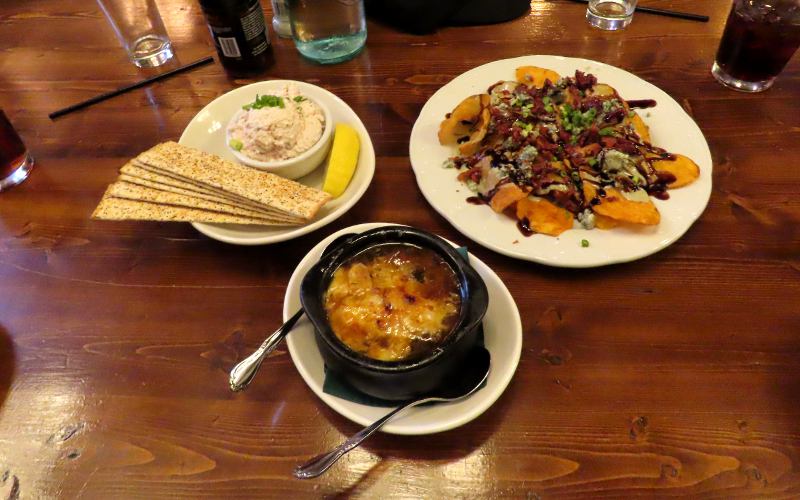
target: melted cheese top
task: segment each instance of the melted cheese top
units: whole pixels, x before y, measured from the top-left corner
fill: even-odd
[[[459,284],[454,272],[446,262],[434,251],[409,245],[391,244],[370,249],[348,261],[335,271],[325,296],[325,307],[332,330],[342,342],[355,351],[377,360],[395,361],[421,357],[443,341],[450,332],[458,319],[461,303]]]

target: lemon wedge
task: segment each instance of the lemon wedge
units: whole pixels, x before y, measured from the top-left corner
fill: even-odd
[[[336,125],[329,163],[323,187],[324,191],[332,195],[334,198],[340,196],[345,190],[349,184],[355,171],[357,164],[360,145],[358,134],[355,129],[346,124],[340,123]]]

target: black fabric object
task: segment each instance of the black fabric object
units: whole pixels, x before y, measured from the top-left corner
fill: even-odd
[[[365,7],[368,16],[407,32],[415,34],[424,34],[433,32],[438,28],[444,26],[493,24],[512,20],[526,13],[530,6],[530,0],[365,0]]]

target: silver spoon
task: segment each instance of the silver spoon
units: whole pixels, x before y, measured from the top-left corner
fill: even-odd
[[[300,309],[277,330],[266,338],[259,348],[246,358],[233,367],[230,373],[229,381],[231,390],[235,392],[242,390],[252,381],[265,358],[277,347],[284,338],[292,329],[294,325],[304,313],[304,309]]]
[[[294,476],[300,479],[309,479],[317,477],[325,472],[344,455],[355,448],[385,424],[402,412],[417,405],[432,402],[450,402],[460,400],[467,397],[481,389],[490,372],[491,357],[489,351],[482,347],[475,347],[469,354],[462,364],[463,368],[458,371],[456,375],[444,382],[442,387],[431,394],[421,399],[411,401],[397,408],[369,426],[352,436],[337,447],[326,453],[317,456],[294,469]]]
[[[303,314],[304,310],[300,309],[277,330],[266,338],[259,348],[246,358],[234,366],[230,373],[229,384],[232,391],[236,392],[245,389],[254,378],[263,361],[269,356],[292,329],[295,324]],[[322,254],[323,257],[348,241],[354,235],[351,233],[347,233],[336,238],[326,247]]]

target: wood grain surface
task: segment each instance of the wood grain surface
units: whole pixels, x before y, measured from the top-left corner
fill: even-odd
[[[289,39],[274,39],[275,65],[260,78],[304,79],[335,92],[357,112],[371,134],[377,153],[377,173],[365,197],[340,220],[302,238],[268,247],[238,247],[211,241],[185,224],[90,221],[89,214],[125,160],[160,141],[177,138],[191,118],[214,97],[253,80],[230,79],[217,63],[50,122],[48,112],[149,75],[130,64],[94,1],[6,0],[0,3],[0,103],[35,155],[38,165],[25,183],[0,195],[0,498],[171,498],[175,497],[376,498],[800,498],[800,259],[800,61],[793,60],[770,91],[755,96],[730,91],[717,83],[709,73],[730,1],[642,0],[641,4],[711,15],[709,24],[639,14],[623,33],[592,30],[583,19],[584,7],[565,0],[533,1],[528,15],[502,25],[443,29],[429,36],[406,35],[370,21],[367,48],[353,61],[325,68],[302,60]],[[226,372],[280,323],[283,295],[289,277],[302,256],[323,237],[350,224],[378,221],[412,224],[464,244],[470,243],[431,209],[416,186],[408,158],[409,131],[427,97],[458,74],[488,61],[527,54],[554,54],[594,59],[629,70],[666,91],[694,117],[708,140],[714,158],[713,193],[706,212],[681,240],[662,252],[632,263],[584,271],[550,268],[507,258],[473,244],[470,249],[501,275],[519,305],[524,329],[523,353],[516,375],[503,397],[480,418],[457,430],[425,437],[376,436],[318,480],[300,481],[291,477],[293,466],[335,445],[360,428],[325,406],[300,379],[285,348],[276,351],[248,392],[231,394]],[[196,1],[158,0],[180,64],[214,52]]]

